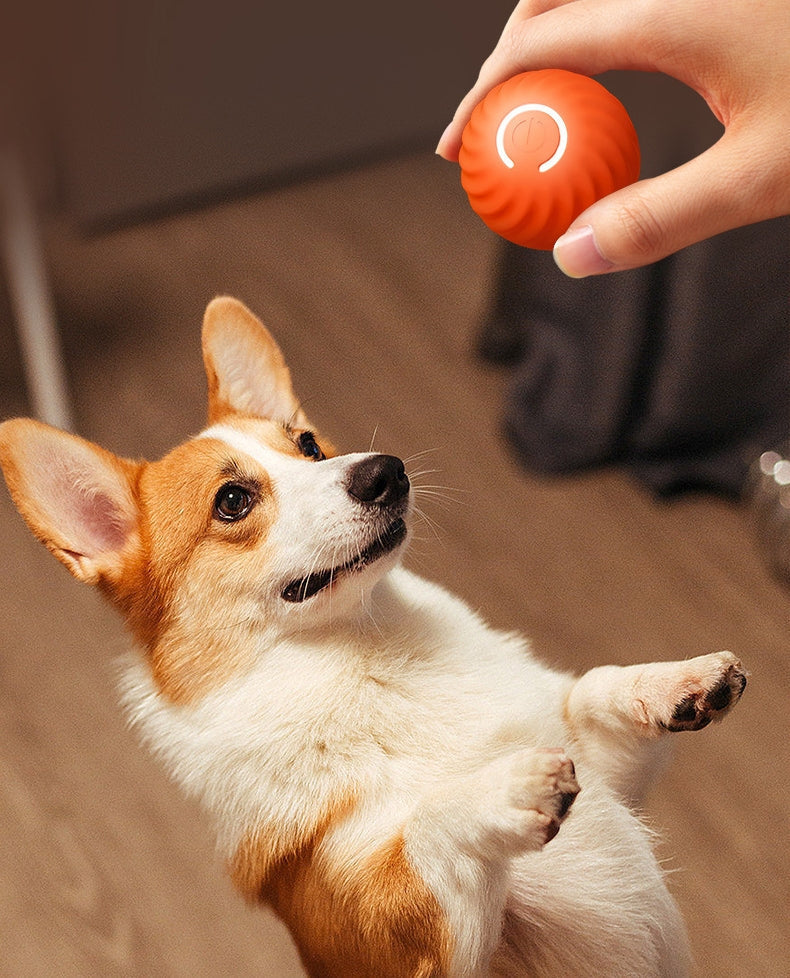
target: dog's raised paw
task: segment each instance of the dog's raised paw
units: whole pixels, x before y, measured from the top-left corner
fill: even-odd
[[[508,786],[506,804],[511,817],[515,846],[523,851],[540,848],[556,836],[580,789],[576,777],[573,763],[562,749],[538,749],[522,752],[509,758]]]
[[[669,718],[660,722],[662,727],[672,732],[700,730],[715,720],[721,719],[739,700],[747,684],[747,675],[739,660],[728,651],[688,661],[691,671],[682,686]],[[700,664],[699,675],[695,676],[693,667],[696,662]]]

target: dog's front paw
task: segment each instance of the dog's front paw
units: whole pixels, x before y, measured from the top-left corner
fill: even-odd
[[[513,854],[539,849],[556,836],[580,789],[576,778],[573,764],[562,749],[538,749],[524,751],[502,758],[490,767],[488,772],[491,788],[486,805],[491,828],[499,846]]]
[[[738,702],[747,684],[747,675],[738,659],[731,652],[721,652],[690,659],[681,666],[683,672],[673,693],[672,700],[667,704],[666,715],[658,718],[659,725],[670,732],[700,730],[716,719],[721,719]]]

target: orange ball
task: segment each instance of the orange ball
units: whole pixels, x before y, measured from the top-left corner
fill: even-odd
[[[636,131],[622,103],[594,79],[558,68],[522,73],[495,87],[475,108],[463,133],[460,154],[461,180],[472,208],[493,231],[518,245],[548,251],[582,211],[599,199],[639,179],[640,153]]]

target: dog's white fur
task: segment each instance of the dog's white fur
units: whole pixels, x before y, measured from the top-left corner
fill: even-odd
[[[397,565],[401,546],[338,573],[329,585],[301,601],[283,600],[285,585],[350,561],[383,535],[394,518],[410,519],[411,500],[402,488],[393,502],[364,504],[347,487],[368,453],[308,460],[297,446],[306,426],[279,351],[261,325],[235,300],[217,299],[206,310],[204,348],[210,391],[209,428],[159,463],[131,463],[34,422],[16,421],[0,426],[0,459],[15,501],[36,534],[77,577],[99,585],[127,616],[141,648],[125,666],[122,697],[134,724],[185,791],[199,798],[211,815],[234,878],[249,898],[267,900],[290,926],[311,976],[568,978],[683,978],[690,959],[682,922],[652,851],[650,833],[632,812],[663,755],[664,732],[700,726],[723,715],[740,695],[746,679],[735,657],[723,652],[684,662],[596,669],[579,679],[548,669],[534,659],[521,638],[491,630],[466,604]],[[209,505],[229,472],[256,496],[249,515],[225,526]]]

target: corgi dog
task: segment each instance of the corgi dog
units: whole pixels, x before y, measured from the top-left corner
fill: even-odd
[[[125,665],[121,696],[132,723],[182,788],[206,806],[236,887],[250,900],[267,903],[288,926],[309,975],[318,978],[680,978],[688,974],[690,956],[684,926],[652,849],[651,834],[635,813],[673,732],[699,729],[727,714],[745,689],[746,673],[734,655],[724,651],[683,661],[595,669],[577,677],[540,664],[520,637],[492,630],[465,603],[400,566],[412,528],[414,491],[400,459],[376,452],[339,454],[306,421],[279,346],[242,303],[223,296],[210,302],[203,322],[203,348],[209,399],[207,428],[156,462],[132,461],[30,419],[13,419],[0,425],[0,461],[13,500],[32,531],[77,578],[101,589],[127,621],[136,648]]]

